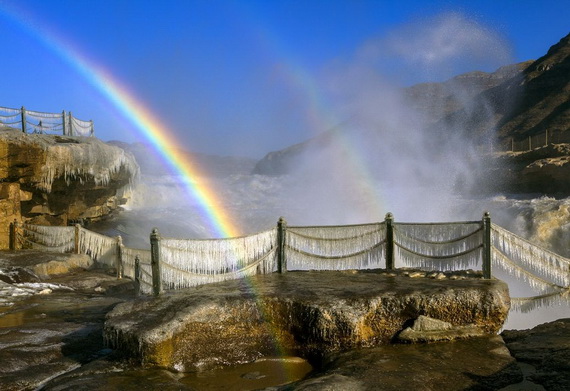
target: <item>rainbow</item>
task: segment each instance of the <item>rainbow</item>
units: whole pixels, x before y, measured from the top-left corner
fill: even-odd
[[[121,114],[151,143],[157,153],[170,169],[181,178],[182,185],[189,195],[197,202],[201,209],[202,215],[210,227],[211,233],[217,237],[229,237],[238,236],[240,231],[216,195],[212,185],[207,182],[195,163],[177,148],[178,143],[172,133],[156,116],[152,111],[132,94],[128,88],[120,83],[107,71],[100,65],[90,60],[69,42],[44,26],[23,22],[31,19],[20,10],[16,11],[3,6],[0,10],[18,25],[64,60],[77,71],[97,90],[116,107]]]

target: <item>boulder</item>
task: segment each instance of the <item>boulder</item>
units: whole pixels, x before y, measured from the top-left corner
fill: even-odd
[[[504,282],[473,277],[459,280],[403,277],[399,271],[388,274],[380,271],[311,271],[280,274],[258,275],[250,278],[200,286],[192,289],[169,292],[156,298],[144,298],[119,305],[108,315],[105,327],[105,337],[109,347],[121,350],[146,365],[166,368],[178,371],[194,371],[253,361],[261,357],[287,354],[318,361],[328,353],[389,344],[403,328],[421,315],[448,322],[454,326],[474,325],[487,334],[495,334],[501,328],[509,309],[508,287]]]
[[[539,325],[530,330],[506,330],[501,334],[505,341],[509,350],[518,362],[526,364],[533,368],[528,378],[531,382],[542,385],[546,390],[567,390],[570,383],[570,319],[561,319],[556,321]]]
[[[398,335],[397,339],[402,342],[425,342],[446,341],[463,338],[467,338],[477,336],[481,336],[485,334],[483,330],[474,325],[460,326],[455,326],[450,323],[420,315],[414,322],[413,326],[405,329]]]

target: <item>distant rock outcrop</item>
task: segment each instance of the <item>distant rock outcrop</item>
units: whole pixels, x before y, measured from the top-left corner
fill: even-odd
[[[551,146],[541,151],[541,159],[530,160],[536,154],[534,150],[547,144],[570,142],[570,34],[551,47],[547,54],[535,61],[528,61],[503,67],[492,73],[474,72],[463,74],[441,83],[422,83],[403,90],[403,103],[421,118],[426,138],[436,134],[434,148],[451,136],[469,140],[480,149],[486,163],[491,163],[472,176],[484,178],[507,178],[488,190],[516,193],[570,193],[570,186],[567,182],[569,154]],[[282,175],[290,172],[293,163],[305,154],[310,155],[328,146],[335,133],[344,133],[344,138],[351,138],[348,129],[334,129],[305,142],[266,155],[255,167],[254,173],[270,175]],[[530,152],[526,154],[500,154],[491,152],[488,143],[492,137],[497,139],[496,151],[509,151],[512,143],[528,143]],[[540,146],[528,140],[533,137],[540,139]],[[486,170],[494,170],[490,176]],[[383,130],[373,128],[374,132]],[[444,133],[454,131],[453,135]]]
[[[96,219],[109,214],[125,202],[125,191],[138,174],[139,168],[132,155],[117,147],[108,145],[93,137],[78,137],[32,134],[26,134],[10,128],[2,128],[0,135],[0,248],[8,248],[8,225],[15,220],[47,225],[66,225],[70,220],[85,219]]]

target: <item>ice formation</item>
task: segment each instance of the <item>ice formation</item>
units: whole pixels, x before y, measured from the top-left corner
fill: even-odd
[[[90,138],[84,138],[81,143],[71,143],[46,145],[47,154],[46,161],[42,169],[41,176],[38,180],[38,187],[49,193],[56,178],[63,177],[69,186],[71,180],[77,180],[81,183],[92,178],[96,186],[105,186],[109,184],[114,175],[123,170],[129,173],[131,178],[137,178],[139,174],[139,168],[133,157],[120,148],[108,145]]]
[[[180,289],[203,284],[275,272],[278,268],[278,228],[273,228],[253,235],[223,239],[186,239],[158,238],[158,251],[160,255],[161,277],[164,289]],[[387,228],[385,222],[380,223],[339,226],[286,227],[284,231],[285,242],[283,250],[288,270],[333,270],[381,268],[385,266]],[[466,269],[482,259],[483,233],[482,222],[475,221],[459,223],[393,223],[395,259],[413,267],[441,270]],[[503,270],[526,282],[538,292],[538,296],[513,299],[513,309],[528,311],[547,303],[566,301],[570,295],[570,260],[538,246],[492,223],[491,228],[492,257],[493,267]],[[125,277],[135,279],[135,258],[139,258],[140,274],[140,291],[144,294],[152,294],[152,280],[151,251],[147,249],[134,249],[123,246],[120,240],[96,233],[80,227],[50,227],[25,224],[18,230],[20,241],[29,247],[58,252],[69,252],[75,249],[76,230],[78,230],[80,252],[89,255],[98,263],[113,268],[118,267],[119,253]]]
[[[22,247],[36,249],[46,251],[64,253],[72,251],[75,246],[75,227],[61,227],[43,226],[27,224],[23,224],[18,236],[20,240]]]
[[[370,269],[383,267],[385,260],[385,246],[386,230],[385,223],[375,223],[375,224],[311,227],[290,227],[286,228],[285,255],[288,270],[335,270],[358,269]]]
[[[166,289],[178,289],[207,283],[220,281],[258,274],[270,273],[277,270],[276,259],[276,228],[264,232],[242,237],[223,239],[197,240],[164,238],[160,240],[160,255],[162,280]]]
[[[397,249],[397,265],[399,260],[407,265],[414,267],[441,270],[448,270],[467,269],[480,262],[482,255],[481,251],[483,242],[481,222],[466,222],[462,223],[398,223],[394,224],[394,244]]]
[[[90,231],[84,228],[80,228],[79,241],[79,249],[81,253],[90,255],[92,259],[98,263],[111,267],[116,267],[118,240],[117,238],[113,238]]]
[[[495,224],[492,224],[491,237],[492,241],[494,265],[500,266],[504,268],[511,274],[521,276],[537,288],[538,284],[530,279],[526,278],[529,273],[522,272],[525,270],[542,279],[550,280],[550,285],[555,286],[570,287],[570,259],[561,256],[550,251],[537,246],[513,233],[506,230]]]

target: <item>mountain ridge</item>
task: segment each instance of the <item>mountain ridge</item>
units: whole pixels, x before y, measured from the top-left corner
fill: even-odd
[[[561,134],[569,130],[570,114],[570,33],[550,48],[546,54],[538,59],[504,66],[493,72],[474,71],[459,75],[440,83],[420,83],[403,90],[404,101],[428,124],[427,131],[436,134],[444,129],[460,129],[462,136],[481,145],[488,143],[490,138],[495,140],[495,149],[499,148],[506,151],[513,140],[520,140],[546,132]],[[289,172],[291,163],[307,150],[318,144],[326,145],[331,133],[344,131],[341,129],[334,129],[301,143],[276,151],[270,152],[256,164],[253,174],[280,175]],[[462,94],[452,93],[459,87]]]

